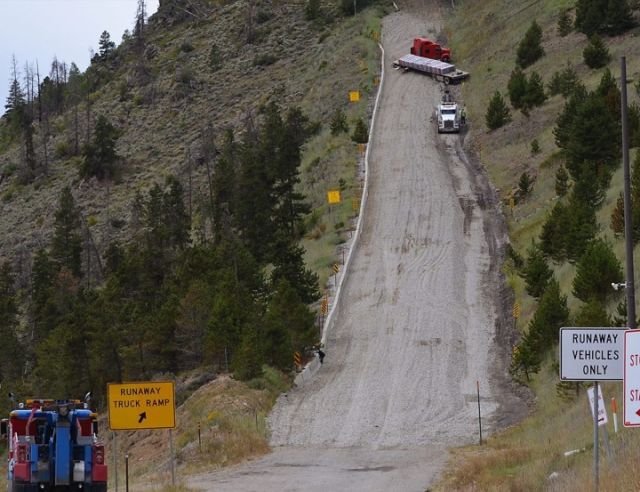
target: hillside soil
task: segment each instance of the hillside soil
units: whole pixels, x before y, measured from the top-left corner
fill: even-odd
[[[231,491],[341,490],[366,491],[422,491],[436,482],[446,464],[450,447],[478,442],[478,387],[484,435],[521,419],[528,412],[528,400],[511,384],[507,369],[514,337],[509,307],[511,303],[500,270],[500,261],[507,239],[500,207],[481,167],[464,153],[464,135],[438,135],[431,117],[444,88],[426,76],[392,70],[391,61],[406,53],[413,35],[437,36],[440,31],[438,9],[428,1],[416,7],[399,5],[400,10],[384,19],[382,40],[385,51],[384,82],[369,157],[369,186],[360,239],[356,243],[332,326],[328,327],[325,362],[313,380],[281,396],[270,418],[272,453],[260,459],[222,471],[189,477],[186,484],[202,490]]]

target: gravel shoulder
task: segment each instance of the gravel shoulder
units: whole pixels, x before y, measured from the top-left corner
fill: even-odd
[[[477,390],[479,384],[484,434],[522,418],[527,406],[510,383],[506,368],[513,336],[508,315],[509,300],[498,266],[506,238],[504,224],[495,195],[480,166],[468,158],[463,150],[464,135],[438,135],[431,119],[443,88],[429,77],[392,70],[391,61],[405,53],[413,36],[423,34],[435,35],[439,28],[433,9],[423,8],[395,13],[384,19],[385,79],[370,150],[367,206],[333,321],[326,335],[326,362],[311,381],[281,397],[270,418],[273,453],[261,459],[220,472],[193,477],[188,485],[208,490],[261,491],[312,490],[423,491],[436,481],[445,466],[449,448],[478,441]],[[430,20],[426,21],[419,14],[429,10]]]

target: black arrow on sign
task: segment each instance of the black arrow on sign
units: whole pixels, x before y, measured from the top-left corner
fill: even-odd
[[[635,412],[636,414],[636,415],[640,416],[640,409]]]
[[[140,419],[139,417],[138,423],[142,423],[143,420],[146,419],[146,412],[143,412],[139,414]]]

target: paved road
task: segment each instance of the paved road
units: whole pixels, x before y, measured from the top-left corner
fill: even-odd
[[[504,363],[508,358],[501,281],[496,257],[506,237],[488,185],[479,168],[465,158],[459,135],[438,135],[431,118],[443,88],[426,76],[392,70],[390,61],[407,52],[412,36],[422,34],[435,35],[438,28],[434,9],[422,9],[430,13],[428,22],[415,12],[397,12],[384,20],[383,34],[386,62],[384,83],[370,149],[368,195],[360,236],[351,259],[335,316],[327,332],[325,364],[310,382],[281,397],[270,419],[274,452],[263,458],[228,470],[194,477],[189,484],[210,491],[423,491],[437,479],[445,464],[449,447],[478,441],[477,385],[479,381],[485,433],[518,414],[518,400],[511,396]]]

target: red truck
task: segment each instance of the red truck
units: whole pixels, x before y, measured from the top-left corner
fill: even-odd
[[[423,37],[416,37],[413,41],[410,51],[411,55],[439,60],[448,63],[451,59],[451,50],[447,48],[443,48],[440,44]]]

